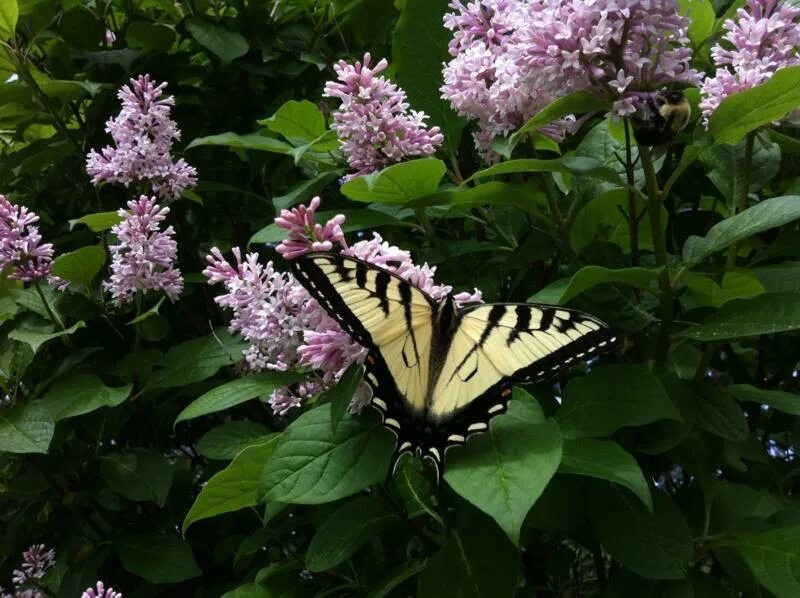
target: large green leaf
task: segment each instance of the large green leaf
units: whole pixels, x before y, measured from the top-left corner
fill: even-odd
[[[141,450],[132,452],[113,454],[103,457],[100,464],[100,471],[103,478],[113,491],[133,501],[152,501],[161,507],[165,505],[173,480],[173,467],[165,457],[155,451],[147,450]]]
[[[216,55],[224,62],[230,62],[246,54],[249,49],[248,41],[241,35],[227,29],[224,25],[211,22],[199,16],[191,16],[185,22],[186,29],[196,41]]]
[[[175,424],[190,419],[228,409],[235,406],[263,395],[270,394],[279,388],[299,381],[304,376],[292,372],[266,371],[230,381],[207,392],[195,400],[182,410],[175,420]]]
[[[602,598],[696,598],[692,588],[688,580],[657,580],[645,579],[636,575],[625,568],[619,568],[613,574],[607,589]]]
[[[543,193],[531,190],[529,186],[492,181],[472,187],[450,189],[432,194],[410,202],[409,207],[440,205],[464,207],[489,205],[499,207],[511,206],[530,212],[540,212],[546,203],[546,199]]]
[[[393,165],[376,172],[349,180],[341,188],[341,193],[350,199],[358,201],[394,204],[403,204],[415,199],[432,194],[437,191],[440,182],[446,170],[443,162],[433,158],[423,158]]]
[[[614,486],[610,486],[602,501],[592,510],[592,520],[598,539],[611,556],[637,575],[649,579],[683,579],[688,569],[693,552],[692,533],[683,515],[672,499],[662,492],[653,492],[654,509],[651,514],[636,498]]]
[[[119,387],[108,387],[97,376],[90,374],[78,374],[59,381],[53,385],[42,399],[42,404],[56,421],[85,414],[103,407],[116,407],[126,400],[130,395],[132,388],[131,384]]]
[[[365,416],[345,416],[333,433],[330,403],[304,413],[284,431],[276,448],[264,471],[259,494],[270,500],[283,503],[314,504],[329,502],[352,494],[372,484],[385,479],[395,441],[394,436],[379,423],[376,414],[370,413]]]
[[[455,155],[465,123],[453,110],[447,101],[441,98],[442,64],[451,59],[447,47],[451,33],[442,26],[443,14],[449,10],[448,0],[406,0],[392,39],[392,66],[397,69],[396,79],[407,95],[413,109],[425,112],[430,118],[429,125],[439,125],[445,138],[444,147],[451,156]]]
[[[709,0],[678,0],[678,5],[680,10],[680,14],[689,17],[688,36],[692,43],[692,48],[699,48],[712,34],[715,22],[715,16],[714,7]]]
[[[229,460],[234,458],[240,452],[247,447],[265,442],[270,435],[269,429],[263,425],[256,422],[246,421],[231,421],[222,424],[210,430],[201,437],[197,444],[197,452],[205,457],[210,459]]]
[[[334,387],[325,393],[331,405],[331,418],[332,430],[335,434],[338,425],[346,413],[363,378],[364,370],[362,366],[357,363],[352,363],[342,375],[340,379]]]
[[[324,116],[315,104],[307,100],[298,101],[290,100],[281,106],[272,117],[258,122],[294,143],[301,142],[311,142],[326,133],[326,125]]]
[[[124,568],[128,571],[152,583],[161,584],[176,583],[200,576],[202,572],[196,563],[189,545],[177,534],[142,533],[138,535],[123,537],[114,541],[114,545]]]
[[[429,477],[425,475],[424,470],[425,466],[421,460],[409,457],[403,457],[400,461],[389,483],[393,493],[400,501],[408,518],[413,519],[421,515],[426,514],[441,523],[441,518],[436,509],[437,497],[437,490]]]
[[[652,511],[653,505],[649,487],[637,462],[632,456],[613,441],[590,439],[569,440],[564,443],[562,460],[559,469],[559,473],[583,475],[607,480],[625,487],[632,491]]]
[[[724,538],[714,543],[723,546],[734,546],[744,559],[760,583],[780,598],[791,598],[800,595],[800,526],[795,525],[780,528],[740,534]]]
[[[561,305],[587,290],[599,284],[612,283],[626,284],[638,288],[648,288],[658,277],[661,270],[638,267],[617,269],[612,269],[599,266],[584,266],[568,280],[558,280],[528,299],[529,302],[537,302]]]
[[[33,401],[10,408],[0,408],[0,452],[17,453],[47,453],[55,428],[55,424],[49,413],[40,402]]]
[[[751,236],[789,223],[800,218],[800,196],[783,196],[765,200],[737,214],[722,221],[711,228],[705,237],[689,237],[683,247],[682,256],[685,263],[689,266],[695,264],[716,252],[720,251],[735,243]]]
[[[602,99],[598,95],[588,91],[577,91],[557,99],[541,110],[524,124],[512,135],[511,140],[514,144],[523,135],[536,130],[556,120],[567,116],[608,110],[609,106],[608,100]]]
[[[5,41],[11,38],[14,34],[19,14],[18,4],[16,0],[0,0],[0,41]]]
[[[243,359],[242,351],[247,345],[242,340],[234,338],[230,333],[222,328],[207,336],[187,341],[171,348],[168,352],[163,361],[161,369],[153,373],[147,383],[147,387],[165,388],[182,386],[203,380],[212,376],[222,367],[234,365]]]
[[[556,415],[565,438],[595,437],[609,435],[624,426],[639,426],[660,420],[681,420],[681,416],[670,400],[658,378],[644,365],[615,364],[594,368],[587,376],[571,380],[564,390],[562,407]]]
[[[94,232],[101,232],[110,229],[114,226],[122,221],[122,216],[119,215],[117,211],[111,211],[107,212],[101,212],[89,214],[80,218],[74,219],[69,221],[70,231],[78,224],[84,224]]]
[[[504,598],[513,596],[519,573],[519,553],[494,523],[482,514],[464,505],[459,505],[456,511],[455,525],[449,527],[445,546],[430,559],[427,567],[419,577],[417,597],[422,598],[438,598],[446,596],[465,598]]]
[[[59,255],[53,262],[52,274],[88,288],[94,278],[103,266],[106,260],[106,252],[101,246],[88,246],[68,253]]]
[[[552,420],[546,420],[535,400],[520,389],[515,389],[509,411],[493,420],[488,431],[470,438],[465,449],[453,448],[448,451],[444,477],[447,482],[456,492],[493,518],[515,544],[519,542],[520,529],[529,510],[541,494],[558,468],[562,453],[562,440],[557,424]]]
[[[288,154],[292,151],[293,147],[289,144],[273,137],[269,137],[257,134],[247,134],[241,135],[231,132],[196,138],[189,143],[186,149],[202,146],[221,146],[239,149],[262,151],[284,154]]]
[[[147,51],[151,50],[165,52],[171,48],[177,36],[175,30],[168,26],[150,22],[142,21],[134,21],[127,25],[125,33],[125,39],[129,47],[134,48],[139,48]]]
[[[55,339],[70,335],[79,329],[85,328],[86,324],[82,321],[79,321],[70,327],[53,333],[21,328],[10,331],[7,337],[29,345],[33,353],[37,353],[40,347],[46,343]]]
[[[800,66],[781,68],[766,82],[748,90],[727,96],[712,114],[709,123],[709,129],[717,143],[736,144],[748,133],[760,127],[779,120],[800,107]]]
[[[800,416],[800,395],[782,391],[760,389],[747,384],[737,384],[724,387],[726,391],[739,401],[746,402],[755,402],[792,415]]]
[[[701,325],[689,328],[682,333],[685,337],[700,341],[714,341],[778,333],[800,329],[800,295],[792,293],[766,293],[751,299],[738,299],[726,303],[715,313],[709,316]]]
[[[748,270],[731,270],[724,273],[721,286],[719,285],[709,276],[700,275],[693,272],[685,272],[681,278],[681,282],[685,284],[693,300],[701,306],[719,307],[733,299],[757,296],[765,291],[763,286],[752,272]]]
[[[185,518],[182,527],[184,534],[192,523],[203,519],[249,507],[258,505],[258,492],[261,475],[274,450],[279,438],[275,437],[266,442],[245,448],[226,468],[212,477],[202,489]]]
[[[332,568],[345,561],[363,546],[376,534],[390,523],[399,519],[391,507],[385,502],[372,497],[358,497],[333,512],[322,524],[312,538],[306,554],[306,567],[313,572],[321,572]]]

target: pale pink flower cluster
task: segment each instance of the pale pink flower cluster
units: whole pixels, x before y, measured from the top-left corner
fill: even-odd
[[[128,210],[121,209],[117,212],[123,220],[112,228],[112,232],[120,242],[109,247],[112,259],[110,280],[103,282],[104,288],[111,293],[115,303],[120,304],[132,301],[139,290],[144,293],[162,291],[174,302],[183,290],[183,280],[180,270],[174,266],[177,255],[177,244],[173,238],[174,231],[171,225],[162,231],[161,225],[169,212],[169,208],[158,206],[156,198],[143,195],[137,200],[128,201]]]
[[[267,369],[283,371],[309,368],[320,374],[311,380],[275,391],[268,400],[276,413],[282,414],[329,387],[354,363],[362,363],[366,356],[366,350],[352,339],[325,311],[291,275],[276,271],[272,262],[260,263],[256,253],[248,254],[244,260],[238,247],[233,249],[235,264],[230,264],[216,247],[207,258],[209,266],[203,272],[211,284],[223,283],[226,293],[215,298],[218,304],[232,310],[231,331],[239,334],[251,345],[245,352],[245,359],[250,369],[255,371]],[[341,231],[344,216],[337,216],[322,226],[313,222],[319,203],[319,198],[315,198],[308,208],[301,206],[283,212],[275,223],[288,230],[290,245],[278,249],[290,259],[313,251],[333,249],[335,243],[341,246],[342,254],[358,258],[394,272],[437,299],[444,297],[452,291],[452,287],[434,283],[435,268],[424,264],[420,266],[414,264],[409,253],[387,243],[376,233],[369,239],[348,246]],[[459,293],[453,297],[460,303],[481,301],[481,294],[477,290],[473,293]],[[362,407],[366,396],[363,386],[355,398],[352,408]]]
[[[444,15],[444,25],[455,33],[448,49],[454,58],[444,68],[442,94],[460,114],[478,122],[479,129],[475,136],[477,147],[488,160],[498,158],[491,150],[492,139],[514,130],[558,97],[578,90],[587,90],[613,102],[612,115],[629,116],[646,107],[646,99],[653,92],[669,84],[691,85],[698,82],[699,74],[689,66],[691,55],[686,35],[688,20],[680,16],[675,0],[473,0],[466,3],[454,0],[449,4],[453,12]],[[539,132],[561,139],[572,123],[568,120],[553,123]]]
[[[35,223],[39,221],[39,216],[24,207],[9,202],[4,195],[0,195],[0,272],[9,269],[8,279],[30,282],[49,277],[52,269],[53,253],[53,246],[49,243],[41,244],[42,238]]]
[[[55,551],[47,548],[44,544],[36,544],[29,547],[22,555],[22,562],[20,568],[12,571],[12,582],[15,587],[13,593],[8,593],[0,586],[0,598],[42,598],[43,594],[37,587],[26,587],[34,584],[43,577],[48,570],[55,564]]]
[[[174,161],[172,154],[173,142],[180,139],[180,132],[170,115],[174,102],[173,96],[163,96],[166,83],[156,85],[148,75],[141,75],[119,90],[118,96],[122,102],[122,111],[106,123],[106,130],[113,138],[114,146],[107,146],[99,152],[91,150],[87,157],[87,170],[94,184],[105,182],[125,184],[138,183],[150,185],[153,192],[163,198],[178,198],[186,189],[196,185],[196,170],[182,159]]]
[[[97,581],[96,586],[88,588],[81,594],[81,598],[123,598],[122,593],[116,591],[111,587],[105,588],[103,581]]]
[[[726,96],[760,85],[769,79],[781,68],[800,65],[800,25],[798,21],[800,7],[778,0],[748,0],[747,7],[738,9],[736,19],[727,19],[724,24],[725,31],[724,40],[713,47],[710,53],[717,68],[715,76],[706,78],[702,85],[700,107],[707,127],[709,118]]]
[[[372,172],[390,164],[402,161],[406,158],[432,155],[444,139],[437,126],[426,130],[425,123],[428,115],[410,109],[403,90],[382,76],[377,76],[389,66],[385,58],[370,68],[371,55],[366,53],[363,60],[352,65],[342,60],[333,66],[339,81],[328,81],[325,85],[323,96],[341,99],[341,106],[333,112],[334,123],[332,127],[336,132],[349,165],[356,171],[351,177]]]

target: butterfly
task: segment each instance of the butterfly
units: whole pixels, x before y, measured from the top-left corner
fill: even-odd
[[[531,382],[550,377],[564,369],[612,348],[616,341],[605,323],[583,312],[557,306],[520,303],[471,304],[460,308],[451,295],[438,301],[402,278],[385,269],[354,258],[331,253],[310,253],[291,261],[292,274],[355,341],[368,349],[365,378],[372,391],[371,405],[381,413],[384,426],[397,435],[393,466],[403,453],[414,453],[433,460],[439,479],[443,472],[445,452],[451,446],[464,444],[470,435],[487,430],[489,419],[506,411],[513,382]]]

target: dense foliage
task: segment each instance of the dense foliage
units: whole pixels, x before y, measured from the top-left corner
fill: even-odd
[[[0,452],[0,595],[21,596],[126,596],[452,595],[465,596],[800,596],[800,510],[794,499],[800,478],[795,446],[800,435],[800,177],[798,13],[791,2],[706,0],[636,2],[384,0],[145,0],[0,0]],[[509,410],[463,447],[450,449],[442,485],[422,461],[406,457],[390,476],[393,438],[364,400],[359,382],[363,352],[292,288],[285,261],[315,245],[393,264],[431,293],[482,291],[484,301],[527,301],[574,306],[605,320],[624,341],[616,351],[543,383],[515,388]],[[652,97],[664,87],[684,89],[693,109],[688,127],[664,145],[637,146],[632,130],[652,115]]]

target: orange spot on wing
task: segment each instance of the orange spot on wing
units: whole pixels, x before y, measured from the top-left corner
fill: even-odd
[[[501,392],[501,396],[504,397],[506,397],[510,395],[511,394],[511,390],[506,388]]]

